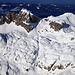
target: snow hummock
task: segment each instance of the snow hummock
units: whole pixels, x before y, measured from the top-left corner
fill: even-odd
[[[46,18],[43,18],[39,23],[36,28],[34,28],[31,32],[27,33],[20,25],[19,27],[14,24],[13,22],[9,24],[4,23],[6,24],[0,26],[0,75],[75,75],[75,23],[74,25],[75,19],[75,15],[71,13],[65,13],[65,14],[55,17],[54,16],[50,16]],[[64,25],[62,29],[58,31],[54,31],[54,29],[50,28],[50,26],[49,24],[51,21],[56,22],[60,24]],[[20,10],[24,12],[30,13],[26,10]],[[45,19],[48,19],[48,21],[45,21]]]

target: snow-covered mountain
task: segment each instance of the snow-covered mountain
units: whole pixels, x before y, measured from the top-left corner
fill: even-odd
[[[22,9],[18,14],[12,13],[7,14],[6,16],[0,16],[0,25],[2,25],[6,23],[10,25],[11,21],[12,22],[19,26],[20,25],[26,29],[27,31],[28,32],[32,30],[32,29],[36,27],[40,19],[34,15],[29,11],[25,9]]]
[[[25,21],[27,21],[27,17],[25,17],[25,13],[26,11],[28,15],[32,15],[31,13],[29,14],[29,11],[22,9],[20,13],[18,14],[19,18],[16,18],[20,21],[17,22],[21,21],[21,22],[29,25],[30,24],[34,25],[33,31],[32,29],[29,33],[26,30],[26,28],[23,28],[22,25],[18,26],[17,27],[17,23],[16,25],[17,20],[12,21],[8,24],[6,21],[4,24],[0,25],[0,75],[75,75],[75,22],[75,15],[71,13],[66,13],[62,15],[56,17],[52,16],[50,16],[46,18],[41,19],[39,23],[35,24],[37,23],[32,21],[34,21],[33,18],[31,20],[30,17],[28,17],[29,21],[28,23]],[[20,14],[24,15],[22,16],[22,18]],[[22,20],[23,17],[24,20]],[[26,20],[25,19],[24,18],[26,18]],[[36,25],[36,27],[34,26]],[[20,20],[19,19],[20,17]]]

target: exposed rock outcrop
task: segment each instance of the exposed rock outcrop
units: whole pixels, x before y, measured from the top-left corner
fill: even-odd
[[[58,23],[54,22],[50,22],[49,24],[51,28],[53,28],[55,31],[59,31],[62,27],[62,25]]]
[[[16,18],[17,14],[13,13],[10,13],[5,16],[7,24],[8,23],[9,24],[13,21],[14,22]]]

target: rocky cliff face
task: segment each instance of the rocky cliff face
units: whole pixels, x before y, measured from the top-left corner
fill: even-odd
[[[10,13],[5,16],[0,16],[0,25],[4,24],[5,22],[9,24],[12,22],[16,22],[14,23],[19,26],[20,25],[26,29],[27,31],[28,32],[32,30],[35,26],[33,26],[33,23],[37,23],[41,20],[39,18],[34,15],[29,11],[25,9],[22,9],[18,14],[12,13]]]
[[[0,25],[1,25],[5,23],[5,17],[0,15]]]

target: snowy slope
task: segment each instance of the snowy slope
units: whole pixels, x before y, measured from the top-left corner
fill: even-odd
[[[68,74],[70,75],[75,75],[75,74],[73,74],[70,72],[71,73],[67,73],[65,72],[64,74],[60,73],[62,72],[68,68],[74,72],[74,68],[71,67],[74,65],[75,61],[75,52],[74,54],[75,50],[75,25],[74,23],[75,19],[75,15],[71,13],[66,13],[64,14],[56,17],[50,16],[50,17],[42,19],[38,25],[37,27],[37,31],[39,35],[39,54],[38,58],[39,62],[38,64],[40,65],[42,69],[48,69],[46,70],[50,71],[51,74],[47,74],[50,75],[58,75],[56,74],[63,75],[68,75]],[[58,31],[53,30],[55,29],[50,28],[50,22],[53,22],[51,21],[56,22],[62,25],[62,24],[64,25],[62,29]],[[45,19],[46,19],[48,20],[46,21]]]
[[[55,17],[54,16],[50,16],[41,20],[37,26],[37,27],[33,29],[33,30],[28,33],[26,31],[23,27],[19,26],[16,26],[13,22],[9,24],[4,23],[6,24],[0,26],[0,75],[75,75],[75,23],[74,25],[75,19],[75,15],[71,13],[65,13],[65,14]],[[54,22],[60,23],[59,24],[63,25],[63,28],[58,31],[56,31],[50,27],[49,23],[53,21]],[[47,20],[47,21],[45,20],[46,18]]]

